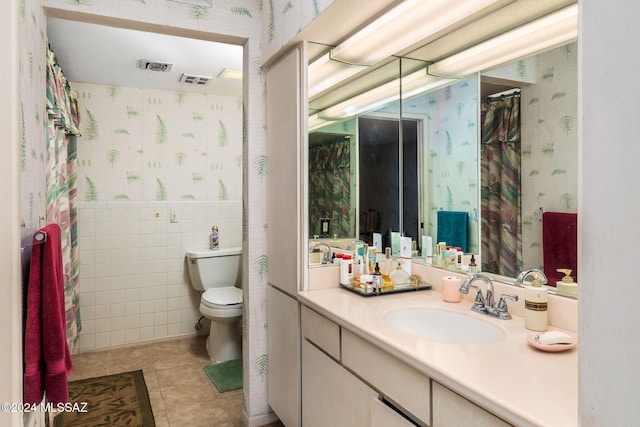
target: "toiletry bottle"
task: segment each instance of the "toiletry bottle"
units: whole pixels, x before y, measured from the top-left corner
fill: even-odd
[[[210,246],[210,249],[218,249],[219,247],[219,237],[218,226],[214,225],[211,230],[209,246]]]
[[[459,247],[455,247],[456,259],[456,265],[457,269],[461,270],[463,263],[463,252],[461,248]]]
[[[525,328],[534,331],[546,331],[548,327],[548,319],[547,304],[548,298],[547,289],[539,282],[539,273],[533,273],[534,280],[532,282],[530,286],[525,286]]]
[[[376,247],[370,247],[368,253],[368,270],[369,274],[373,274],[373,273],[377,264],[377,251]]]
[[[477,267],[474,255],[472,253],[470,261],[468,273],[471,274],[476,274],[477,272]]]
[[[393,289],[392,281],[389,275],[393,270],[393,261],[391,257],[391,247],[386,247],[385,250],[385,259],[382,263],[381,269],[380,269],[382,276],[382,290],[388,290]]]
[[[402,263],[398,262],[395,270],[390,273],[390,277],[392,281],[394,287],[399,287],[397,286],[408,284],[410,276],[407,272],[402,269]]]
[[[351,279],[353,276],[353,261],[351,255],[343,255],[340,262],[340,281],[341,285],[350,286],[351,284]]]
[[[556,286],[558,291],[569,294],[576,295],[578,294],[578,284],[574,282],[571,276],[572,270],[568,269],[557,269],[558,272],[565,274],[561,281],[557,281]]]
[[[378,262],[377,264],[376,262],[374,270],[373,277],[374,290],[377,292],[381,291],[382,285],[382,276]]]

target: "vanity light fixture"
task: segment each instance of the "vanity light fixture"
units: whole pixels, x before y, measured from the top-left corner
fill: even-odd
[[[426,68],[423,68],[399,79],[395,79],[347,100],[323,110],[318,113],[318,118],[326,120],[340,120],[379,108],[389,103],[396,101],[400,98],[400,81],[402,85],[402,99],[407,99],[422,93],[426,93],[455,81],[455,79],[445,79],[427,74]]]
[[[430,65],[428,69],[430,74],[451,78],[460,78],[481,71],[486,70],[546,51],[576,41],[578,36],[578,6],[575,4],[491,39]]]
[[[516,0],[458,0],[454,2],[447,0],[405,0],[395,7],[354,34],[308,66],[308,94],[309,98],[341,82],[362,70],[428,38],[436,37],[468,23]]]
[[[510,3],[515,0],[458,0],[454,2],[447,0],[406,0],[361,29],[331,50],[331,57],[349,64],[372,65],[428,38],[436,37],[468,23]]]

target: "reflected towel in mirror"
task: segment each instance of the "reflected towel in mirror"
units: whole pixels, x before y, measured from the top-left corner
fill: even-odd
[[[468,252],[468,212],[446,211],[437,211],[437,242],[446,242],[446,246],[460,247],[464,253]]]

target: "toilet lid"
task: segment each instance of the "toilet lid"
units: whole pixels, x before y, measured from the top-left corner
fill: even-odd
[[[202,301],[209,304],[222,305],[233,305],[241,303],[243,302],[242,290],[236,287],[232,286],[228,287],[207,289],[202,295]]]

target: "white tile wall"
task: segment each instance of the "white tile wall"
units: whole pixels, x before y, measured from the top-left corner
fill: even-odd
[[[196,333],[194,326],[200,315],[198,308],[200,295],[189,284],[184,255],[187,250],[208,247],[208,235],[212,225],[219,225],[221,246],[242,246],[242,201],[223,201],[219,202],[134,202],[80,203],[78,211],[79,256],[80,268],[80,306],[83,328],[80,338],[80,351],[111,347]],[[176,210],[178,223],[169,223],[169,210]]]

